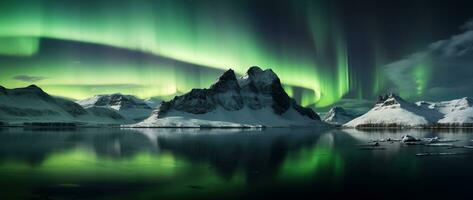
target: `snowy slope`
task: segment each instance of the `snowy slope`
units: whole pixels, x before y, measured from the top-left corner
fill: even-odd
[[[105,108],[101,110],[108,109],[113,110],[119,113],[123,118],[132,123],[143,120],[149,116],[153,110],[148,104],[155,104],[150,100],[146,101],[139,99],[134,96],[130,95],[124,95],[117,93],[115,94],[111,94],[99,95],[86,99],[75,102],[77,103],[85,108],[93,108],[91,107]]]
[[[72,121],[74,117],[69,113],[62,107],[67,105],[59,103],[52,97],[43,92],[40,88],[34,85],[32,85],[24,88],[8,89],[1,87],[0,90],[0,121],[9,123],[10,124],[15,123],[36,121],[39,120],[46,122],[65,122]]]
[[[166,126],[171,127],[180,127],[184,126],[191,127],[210,126],[214,127],[231,126],[266,126],[277,127],[300,126],[314,126],[322,124],[318,115],[310,109],[301,107],[293,99],[288,96],[282,87],[279,79],[274,72],[269,69],[263,70],[257,67],[251,67],[245,76],[237,79],[232,69],[228,70],[208,89],[195,89],[168,102],[163,102],[153,113],[149,118],[132,126],[141,127]]]
[[[436,123],[444,115],[436,110],[429,109],[406,101],[394,94],[391,94],[384,97],[381,97],[372,109],[363,115],[354,119],[343,125],[345,127],[372,127],[370,126],[379,127],[389,126],[404,127],[415,127],[429,125]]]
[[[359,115],[352,113],[348,111],[341,107],[336,106],[336,107],[331,108],[325,115],[323,119],[325,122],[336,125],[341,125],[346,123],[359,116]]]
[[[473,123],[473,100],[467,97],[464,98],[447,101],[437,102],[427,102],[423,101],[415,103],[418,105],[430,109],[437,111],[445,115],[436,123],[443,124],[458,124]]]
[[[266,126],[277,127],[300,126],[309,126],[320,125],[320,124],[309,118],[302,116],[292,109],[289,110],[282,115],[275,115],[271,108],[264,108],[256,110],[253,110],[246,108],[230,112],[220,107],[214,110],[204,114],[195,114],[178,111],[172,111],[167,113],[166,117],[158,118],[155,114],[143,121],[133,126],[138,127],[155,127],[159,126],[176,127],[200,127],[204,126],[219,127],[251,127]]]
[[[187,117],[180,115],[170,116],[163,118],[157,120],[149,118],[135,125],[130,126],[133,127],[165,127],[188,128],[198,128],[209,127],[232,128],[240,128],[261,127],[250,124],[234,123],[226,121],[214,120],[208,120],[202,119],[195,117],[189,116],[191,117]]]
[[[163,100],[161,98],[157,97],[151,97],[149,98],[144,100],[144,101],[150,108],[154,109],[159,106],[159,105]]]
[[[104,115],[94,115],[97,113],[90,112],[80,106],[72,101],[60,98],[52,97],[35,85],[31,85],[24,88],[7,89],[0,86],[0,122],[12,125],[20,125],[24,123],[65,123],[88,124],[117,124],[121,123],[120,119],[115,119],[112,117]]]

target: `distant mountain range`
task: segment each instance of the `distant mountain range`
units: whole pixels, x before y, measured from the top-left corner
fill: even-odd
[[[338,106],[331,108],[325,115],[322,120],[330,124],[337,125],[342,125],[352,120],[360,115],[353,112],[347,110],[341,107]]]
[[[282,87],[280,80],[271,69],[263,70],[258,67],[251,67],[244,76],[237,78],[233,70],[229,70],[219,77],[216,82],[207,89],[194,89],[183,95],[177,96],[170,101],[163,102],[153,113],[149,118],[132,126],[137,127],[241,127],[264,126],[276,127],[299,126],[313,126],[320,125],[320,118],[312,109],[303,107],[297,104],[295,100],[289,97]]]
[[[471,99],[466,97],[461,99],[439,102],[423,102],[411,103],[394,94],[388,94],[390,95],[381,96],[373,108],[365,114],[350,121],[343,125],[344,127],[367,128],[374,127],[378,128],[387,127],[448,127],[471,126],[473,122],[473,106]]]
[[[65,124],[82,125],[114,125],[133,124],[132,127],[257,127],[266,126],[277,127],[300,126],[315,126],[325,124],[320,121],[319,116],[311,109],[300,106],[294,99],[290,98],[284,90],[278,77],[271,69],[263,70],[257,67],[251,67],[245,76],[237,78],[233,70],[227,70],[209,89],[194,89],[187,93],[176,97],[170,101],[164,101],[158,105],[158,99],[143,100],[130,95],[116,94],[97,95],[90,98],[74,102],[70,100],[50,96],[38,87],[33,85],[24,88],[8,89],[0,87],[0,124],[5,125],[21,125],[25,124],[40,125],[61,125]]]
[[[150,100],[145,101],[130,95],[115,94],[105,95],[98,95],[91,98],[75,102],[64,98],[56,97],[51,96],[35,85],[31,85],[24,88],[7,89],[0,86],[0,125],[32,125],[49,126],[90,125],[94,126],[113,125],[130,124],[138,122],[149,116],[153,110],[151,106],[157,104]]]
[[[251,67],[244,76],[237,78],[233,70],[229,70],[222,74],[208,89],[194,89],[187,93],[175,97],[169,101],[162,101],[156,98],[144,100],[131,95],[113,94],[97,95],[93,97],[75,102],[67,99],[51,96],[38,87],[33,85],[23,88],[7,89],[0,86],[0,125],[24,125],[57,126],[71,125],[76,126],[102,126],[106,125],[132,127],[266,127],[323,126],[327,124],[340,125],[346,128],[376,128],[407,127],[411,128],[438,127],[473,127],[473,101],[467,97],[450,101],[434,102],[421,101],[414,103],[409,102],[394,94],[380,96],[372,109],[362,115],[346,110],[341,107],[334,107],[325,115],[322,122],[317,114],[312,109],[301,106],[285,92],[277,75],[271,69],[263,70],[258,67]]]
[[[153,110],[155,102],[150,100],[146,101],[131,95],[125,95],[118,93],[114,94],[102,95],[97,95],[93,97],[75,102],[83,107],[89,109],[97,109],[108,110],[111,112],[116,112],[124,118],[128,122],[132,123],[141,121],[149,116]]]
[[[426,101],[417,102],[415,104],[428,109],[434,110],[444,115],[440,120],[437,121],[438,124],[442,124],[446,125],[450,124],[452,125],[469,124],[473,123],[473,99],[466,97],[449,101],[435,102],[424,102]]]
[[[31,124],[35,123],[48,124],[70,123],[79,124],[120,124],[125,122],[122,116],[116,113],[100,109],[87,109],[72,101],[60,98],[53,97],[46,93],[41,89],[35,85],[31,85],[25,88],[7,89],[0,86],[0,123],[4,124],[13,125]]]

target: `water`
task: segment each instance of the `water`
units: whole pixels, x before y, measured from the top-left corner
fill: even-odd
[[[310,197],[322,199],[331,198],[359,198],[397,199],[401,198],[472,199],[473,163],[472,149],[454,148],[443,146],[407,145],[397,142],[381,142],[375,150],[366,145],[369,141],[389,138],[401,138],[405,133],[419,138],[434,137],[456,140],[453,144],[458,146],[473,145],[473,131],[443,131],[439,132],[418,130],[390,132],[386,131],[325,130],[305,129],[268,129],[261,131],[252,130],[132,129],[73,129],[69,130],[49,129],[2,128],[0,132],[0,198],[5,199],[191,199],[241,199],[284,198],[291,199]],[[419,157],[417,153],[449,153],[463,154]]]

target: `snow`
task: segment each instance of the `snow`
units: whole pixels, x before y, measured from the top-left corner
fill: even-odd
[[[346,123],[357,117],[358,116],[354,114],[347,111],[341,107],[333,107],[330,111],[326,113],[323,119],[325,122],[336,125],[341,125]]]
[[[157,107],[163,100],[157,97],[152,97],[144,100],[147,105],[151,108],[153,109]]]
[[[142,122],[130,126],[133,127],[155,127],[159,126],[172,127],[199,127],[203,126],[208,127],[258,127],[262,126],[269,127],[281,127],[304,126],[319,126],[323,124],[319,121],[312,120],[299,114],[298,112],[291,108],[286,112],[281,115],[276,115],[270,106],[261,109],[255,110],[245,107],[242,109],[234,111],[229,111],[219,107],[218,108],[208,113],[202,114],[194,114],[178,111],[172,111],[166,114],[166,116],[162,118],[158,118],[156,114],[151,115],[150,117]]]
[[[354,119],[343,125],[345,127],[356,127],[366,125],[385,126],[394,125],[398,127],[417,127],[425,125],[432,124],[438,121],[442,116],[439,112],[419,106],[415,104],[406,101],[399,97],[394,95],[383,102],[377,104],[369,111],[363,115],[359,117]]]
[[[410,142],[415,142],[420,141],[420,140],[412,136],[408,135],[403,135],[405,136],[402,136],[401,140],[403,143]]]
[[[374,124],[378,126],[383,126],[391,124],[395,124],[402,127],[416,127],[428,125],[443,124],[453,124],[459,126],[468,123],[473,123],[473,104],[471,99],[466,97],[449,101],[435,102],[431,102],[421,101],[414,104],[405,101],[399,97],[395,96],[383,102],[376,104],[369,112],[345,124],[344,127],[356,127],[360,125]],[[386,102],[395,102],[392,104],[386,104]]]
[[[106,108],[114,110],[126,119],[127,123],[134,123],[142,120],[148,117],[151,113],[153,108],[148,105],[154,105],[153,99],[143,100],[131,95],[123,95],[119,93],[114,94],[110,94],[96,95],[90,98],[82,100],[76,102],[85,108],[98,107]],[[123,104],[128,103],[125,105]]]
[[[438,123],[443,124],[458,124],[473,123],[473,101],[467,97],[462,98],[449,101],[435,102],[426,102],[424,101],[415,103],[419,105],[430,109],[435,110],[443,114],[444,114],[443,118],[438,121]]]
[[[449,101],[433,102],[429,102],[425,101],[416,102],[416,105],[422,106],[431,109],[436,110],[444,114],[448,114],[449,113],[463,110],[472,107],[472,101],[471,99],[467,97],[463,97],[463,98],[451,100]]]
[[[238,79],[238,84],[239,84],[241,88],[243,88],[251,82],[253,82],[255,85],[262,86],[270,85],[274,80],[278,79],[277,75],[270,69],[263,70],[258,67],[251,67],[248,71],[248,73]],[[253,73],[250,76],[249,73]]]
[[[257,67],[251,67],[243,77],[237,79],[233,70],[229,70],[224,73],[217,80],[209,89],[194,89],[183,95],[177,96],[171,101],[162,103],[151,116],[142,122],[130,126],[133,127],[154,127],[158,126],[171,127],[199,127],[203,126],[208,127],[241,127],[254,126],[277,127],[310,126],[317,126],[325,123],[320,122],[318,117],[311,109],[303,108],[296,104],[284,91],[276,74],[271,69],[263,70]]]
[[[53,97],[49,95],[36,86],[29,86],[25,88],[4,89],[5,93],[0,93],[0,121],[8,123],[10,125],[21,125],[25,123],[68,123],[93,125],[104,124],[118,124],[122,122],[120,119],[112,118],[110,112],[108,115],[104,114],[102,115],[83,108],[72,101],[65,99]]]
[[[295,110],[293,106],[280,115],[275,113],[272,107],[273,100],[270,94],[252,92],[249,87],[245,87],[239,92],[234,90],[213,94],[212,109],[207,110],[202,114],[198,114],[172,109],[160,116],[156,112],[152,113],[152,108],[148,105],[153,104],[152,100],[142,100],[130,95],[125,95],[112,101],[107,101],[96,104],[104,98],[110,98],[111,95],[98,95],[84,100],[78,101],[85,109],[70,100],[52,97],[36,86],[30,86],[25,88],[9,89],[0,88],[0,122],[15,125],[34,122],[57,122],[86,124],[90,125],[119,124],[131,124],[124,127],[238,127],[242,128],[253,127],[269,127],[324,126],[325,123],[307,117]],[[332,109],[323,120],[332,123],[342,123],[348,121],[343,127],[375,126],[380,127],[394,125],[398,127],[422,127],[428,125],[434,125],[438,123],[459,125],[467,123],[473,123],[473,104],[471,99],[466,97],[449,101],[435,102],[424,102],[410,103],[395,95],[391,95],[379,102],[369,111],[363,115],[351,120],[351,114]],[[254,69],[253,73],[259,73],[263,76],[244,76],[237,80],[239,84],[245,84],[246,79],[254,78],[261,82],[260,88],[274,80],[274,73],[269,70]],[[145,119],[137,124],[137,120]],[[121,98],[128,98],[123,102]]]
[[[94,106],[96,102],[100,99],[102,95],[95,95],[97,96],[93,96],[93,97],[82,100],[76,101],[76,103],[77,103],[83,107],[86,108]]]
[[[424,117],[400,108],[393,108],[393,110],[377,110],[375,109],[371,110],[366,114],[352,120],[343,126],[350,127],[355,127],[359,125],[368,124],[374,124],[383,125],[396,124],[400,126],[417,126],[427,124],[430,122]]]
[[[451,124],[456,124],[473,123],[473,108],[467,108],[469,109],[458,111],[452,112],[445,115],[438,123]]]
[[[124,124],[124,127],[169,127],[192,128],[215,127],[225,128],[227,127],[229,128],[234,127],[232,128],[258,127],[250,125],[234,123],[223,121],[216,121],[197,119],[193,118],[189,118],[181,116],[175,116],[173,117],[168,117],[155,120],[149,118],[137,124],[128,126]]]
[[[6,89],[6,94],[0,93],[0,121],[7,122],[11,124],[26,122],[30,122],[40,120],[46,122],[66,122],[71,120],[74,118],[68,113],[51,97],[35,86],[31,86],[24,88],[10,89]]]
[[[90,107],[85,110],[93,116],[86,116],[84,117],[87,122],[87,120],[92,121],[106,123],[115,123],[119,122],[121,123],[125,123],[125,119],[118,113],[115,111],[111,109],[99,107]]]

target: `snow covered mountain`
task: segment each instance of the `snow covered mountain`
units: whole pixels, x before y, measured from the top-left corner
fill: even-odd
[[[170,101],[162,102],[149,118],[133,126],[142,127],[153,127],[157,126],[176,127],[229,127],[252,126],[270,126],[274,127],[285,126],[308,126],[317,125],[320,120],[319,116],[312,110],[298,105],[295,100],[289,97],[282,87],[279,78],[271,69],[263,70],[258,67],[251,67],[243,77],[237,78],[233,70],[229,70],[219,77],[216,82],[207,89],[194,89],[183,95],[177,96]]]
[[[443,117],[443,114],[435,110],[431,109],[412,103],[406,101],[400,97],[394,94],[388,94],[390,95],[380,96],[374,107],[369,111],[361,116],[354,119],[343,125],[345,127],[355,127],[359,128],[368,127],[420,127],[434,124]]]
[[[154,108],[158,107],[161,102],[163,101],[162,98],[156,97],[151,97],[144,100],[144,102],[150,107],[154,110]]]
[[[75,102],[87,109],[94,108],[101,108],[102,112],[111,112],[110,110],[116,111],[120,115],[127,120],[131,122],[136,122],[141,121],[149,116],[153,110],[153,108],[149,106],[154,104],[151,99],[146,101],[139,99],[134,96],[130,95],[125,95],[118,93],[114,94],[97,95],[93,97]],[[109,111],[104,110],[109,109]]]
[[[359,116],[361,116],[348,111],[341,107],[336,106],[336,107],[331,108],[325,115],[323,118],[323,122],[324,121],[331,124],[337,125],[341,125],[346,123]]]
[[[436,123],[441,124],[457,124],[455,125],[469,124],[473,123],[473,99],[466,97],[462,98],[448,101],[436,102],[428,102],[424,101],[416,102],[417,105],[424,107],[428,109],[435,110],[445,115]]]
[[[44,92],[42,89],[34,85],[23,88],[7,89],[0,86],[0,124],[19,125],[26,123],[63,123],[86,124],[120,124],[123,119],[110,113],[92,112],[83,108],[72,101],[60,98],[53,97]]]

